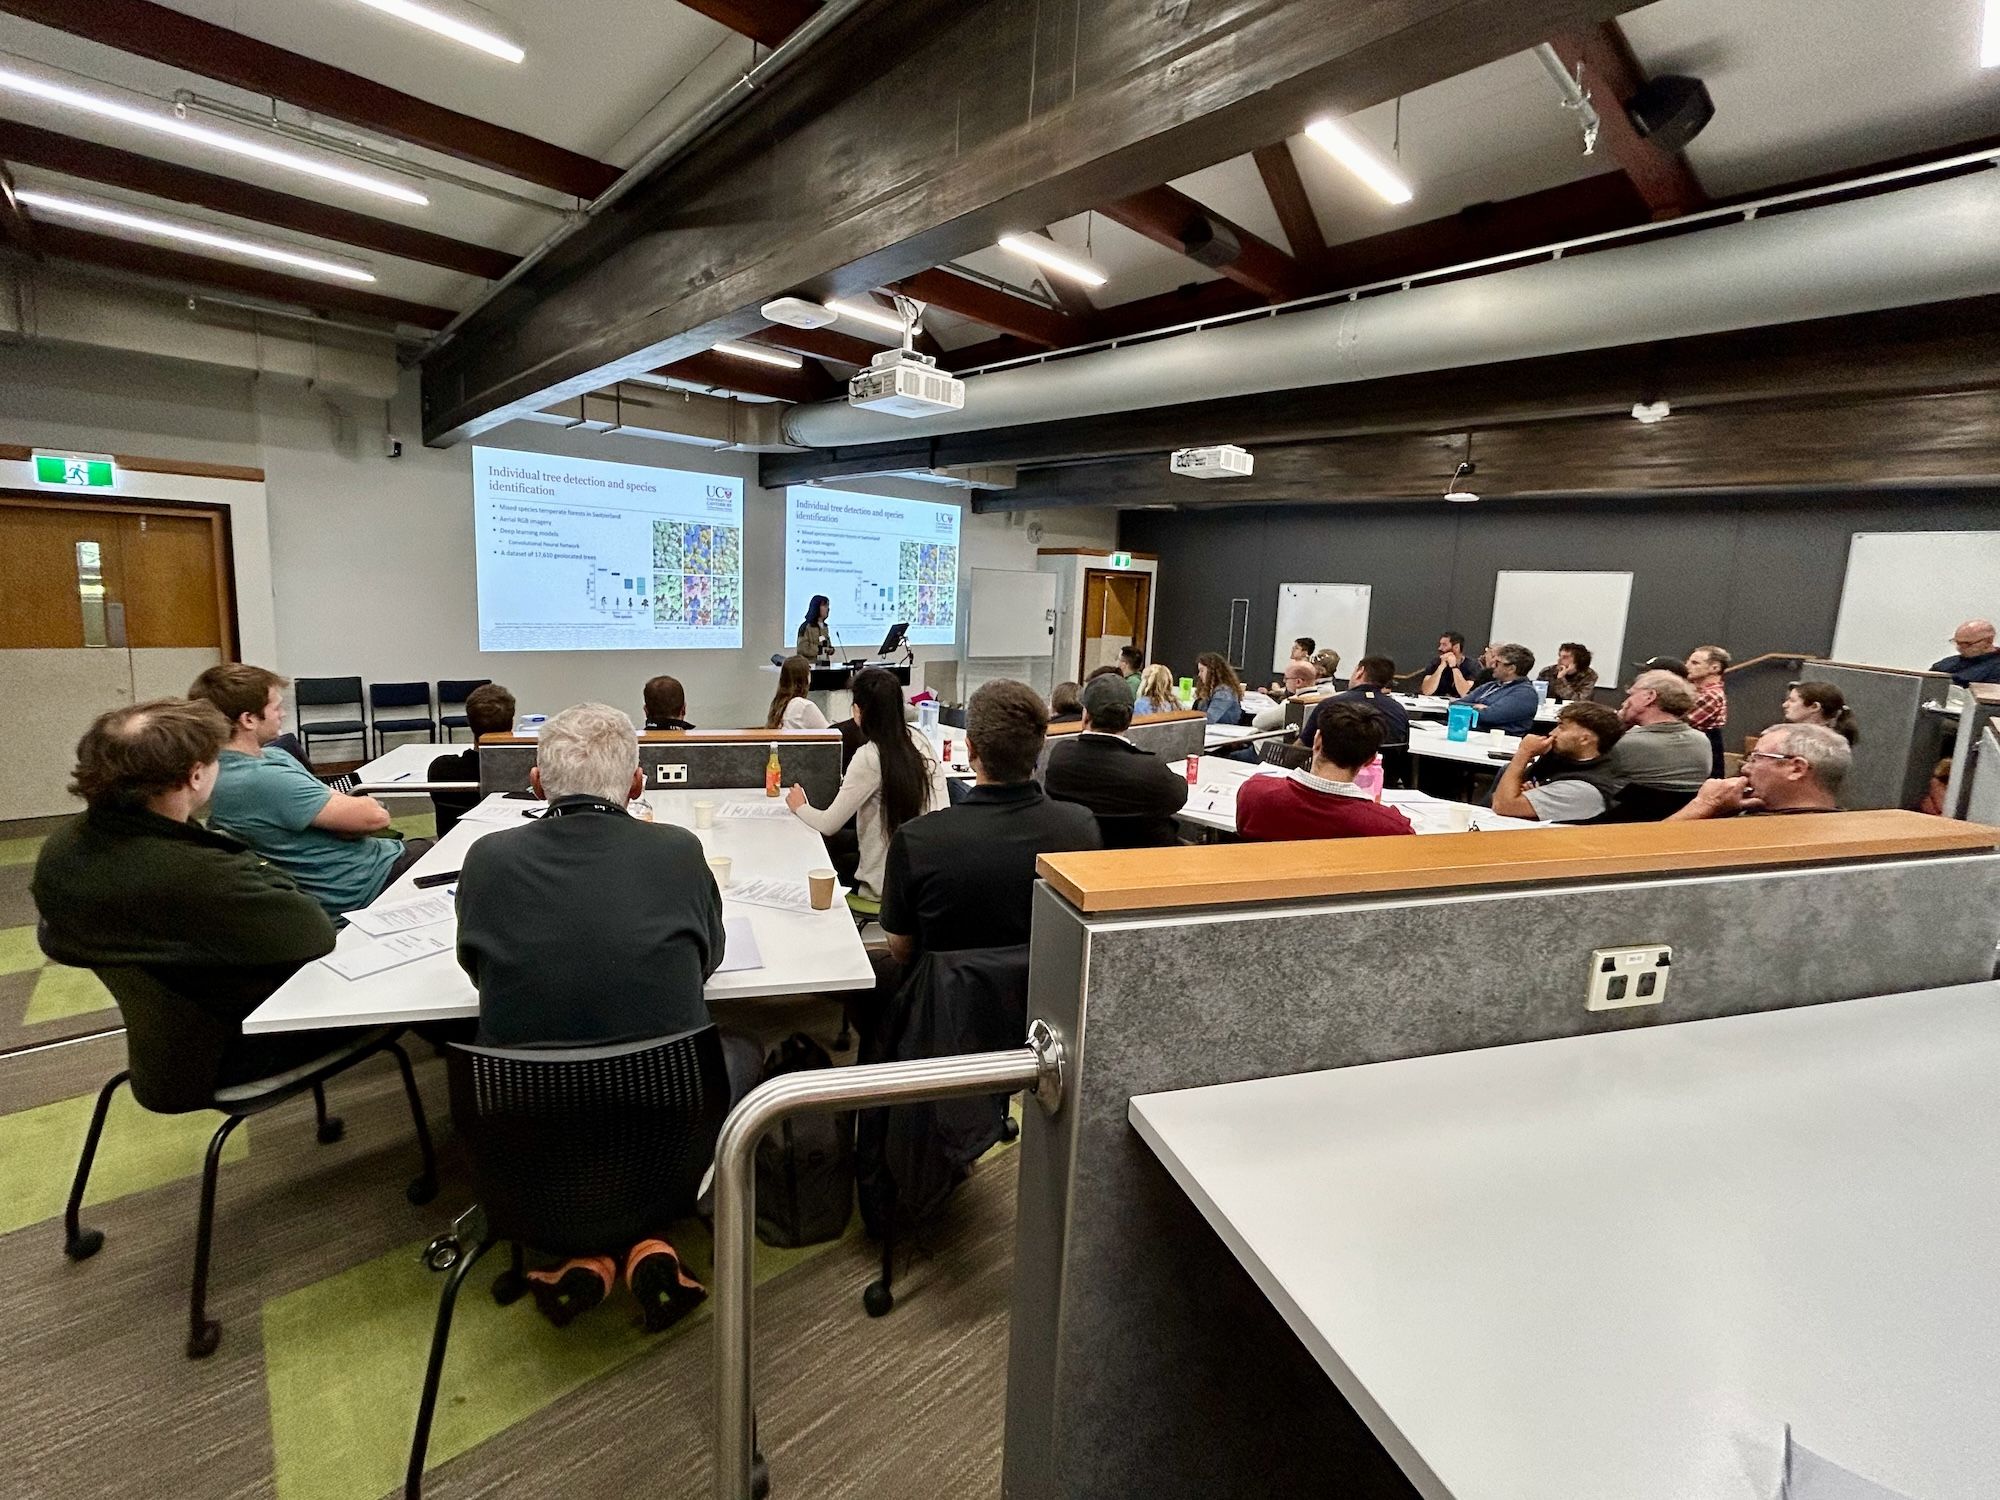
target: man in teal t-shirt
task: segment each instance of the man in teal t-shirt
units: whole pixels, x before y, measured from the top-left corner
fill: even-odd
[[[272,743],[283,729],[282,678],[261,668],[234,663],[208,669],[195,683],[188,696],[214,703],[232,725],[232,737],[219,756],[219,773],[210,804],[208,824],[239,839],[281,870],[335,918],[369,904],[432,844],[430,840],[404,841],[372,836],[389,825],[389,813],[376,799],[335,793],[290,754]]]

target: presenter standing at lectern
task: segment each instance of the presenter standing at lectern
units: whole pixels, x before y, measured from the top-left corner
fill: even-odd
[[[830,615],[830,602],[827,596],[815,595],[811,600],[804,620],[799,627],[796,640],[796,654],[811,662],[823,662],[831,659],[834,647],[828,622]]]

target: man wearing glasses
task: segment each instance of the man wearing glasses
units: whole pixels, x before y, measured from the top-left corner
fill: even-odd
[[[1960,625],[1954,633],[1955,654],[1937,661],[1930,670],[1949,674],[1958,686],[1969,686],[1976,683],[2000,683],[2000,649],[1996,649],[1996,633],[1994,624],[1986,620],[1972,620]]]
[[[1838,791],[1851,764],[1851,749],[1843,736],[1821,725],[1788,724],[1769,729],[1760,737],[1756,749],[1744,757],[1740,776],[1705,781],[1693,800],[1668,821],[1701,820],[1747,814],[1800,814],[1838,811]]]

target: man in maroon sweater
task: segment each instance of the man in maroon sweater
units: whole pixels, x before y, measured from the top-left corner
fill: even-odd
[[[1302,840],[1379,835],[1414,834],[1414,828],[1401,811],[1380,804],[1354,784],[1356,773],[1374,759],[1382,744],[1383,720],[1365,705],[1328,701],[1318,709],[1311,769],[1295,770],[1282,777],[1257,776],[1247,781],[1238,789],[1236,822],[1240,838],[1250,841]]]

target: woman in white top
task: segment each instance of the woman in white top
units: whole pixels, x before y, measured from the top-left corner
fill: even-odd
[[[902,686],[891,672],[868,668],[853,679],[853,715],[865,738],[849,765],[833,803],[824,811],[812,807],[802,787],[794,784],[786,801],[795,814],[824,837],[837,832],[853,817],[857,825],[859,848],[856,882],[864,896],[880,900],[888,844],[896,829],[920,815],[945,808],[949,801],[945,773],[928,739],[905,722]]]
[[[808,695],[811,665],[804,657],[796,655],[785,660],[780,669],[778,686],[770,707],[764,728],[772,730],[823,730],[829,727],[829,721]]]

